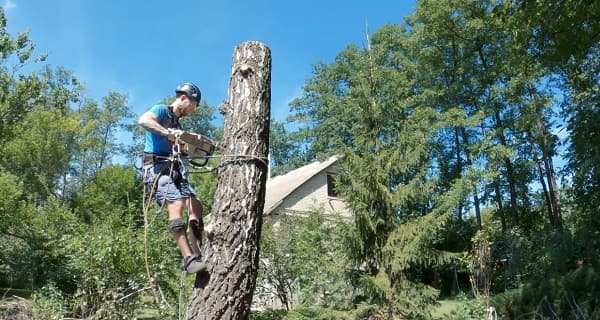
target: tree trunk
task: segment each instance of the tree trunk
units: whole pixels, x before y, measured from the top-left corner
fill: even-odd
[[[541,110],[535,107],[535,111],[536,122],[539,138],[539,143],[542,154],[542,159],[548,183],[548,190],[551,204],[552,212],[550,223],[559,229],[562,229],[560,202],[560,198],[556,179],[556,175],[553,164],[551,152],[551,148],[548,137],[548,131],[545,124]],[[527,83],[531,101],[535,104],[537,99],[535,89],[530,81]]]
[[[512,163],[509,157],[505,156],[503,157],[506,170],[506,174],[509,188],[510,204],[510,210],[512,214],[513,218],[513,225],[519,226],[519,219],[517,201],[517,194],[515,178]],[[498,108],[494,112],[496,126],[497,136],[502,146],[508,147],[506,139],[503,132],[502,122]]]
[[[480,206],[480,201],[478,195],[477,185],[475,183],[473,193],[473,199],[476,217],[477,226],[479,230],[482,228],[482,220]],[[465,127],[460,127],[460,129],[464,146],[464,150],[468,167],[470,168],[472,165],[471,155],[469,149],[468,150],[469,145],[469,141],[467,133]]]
[[[455,139],[456,151],[457,171],[462,175],[463,170],[462,166],[460,144],[459,133],[460,129],[457,127],[455,127]],[[461,199],[458,204],[457,209],[457,217],[459,221],[463,221],[463,200]]]
[[[221,145],[222,159],[219,164],[217,188],[215,195],[215,200],[209,221],[213,227],[213,235],[204,244],[202,248],[203,255],[202,260],[208,267],[207,272],[197,274],[193,292],[187,309],[187,319],[248,319],[259,265],[259,247],[267,172],[267,160],[269,133],[271,88],[271,55],[268,47],[258,42],[245,42],[234,48],[232,72],[227,99],[219,108],[224,117],[224,133]]]

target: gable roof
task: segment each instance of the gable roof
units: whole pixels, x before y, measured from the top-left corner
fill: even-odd
[[[286,174],[274,177],[268,180],[266,186],[265,202],[264,207],[263,214],[268,215],[272,213],[283,200],[310,179],[329,167],[335,163],[338,159],[335,155],[322,162],[317,161],[291,171]]]

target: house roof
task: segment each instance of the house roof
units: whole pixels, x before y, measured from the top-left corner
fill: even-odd
[[[267,181],[266,190],[264,210],[265,215],[271,214],[283,200],[310,179],[324,170],[328,168],[338,160],[337,156],[333,156],[328,159],[321,162],[317,161],[291,171],[286,174],[272,178]]]

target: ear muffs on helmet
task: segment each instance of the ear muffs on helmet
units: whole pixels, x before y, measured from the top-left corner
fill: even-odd
[[[187,82],[178,86],[175,91],[177,95],[184,94],[190,98],[194,99],[198,102],[200,102],[201,98],[201,92],[199,88],[194,84],[189,82]]]

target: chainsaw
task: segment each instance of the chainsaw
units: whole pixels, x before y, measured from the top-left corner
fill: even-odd
[[[197,167],[202,167],[206,165],[209,159],[215,151],[217,143],[214,141],[200,134],[187,132],[183,131],[179,136],[180,146],[181,155],[190,159],[190,164]],[[199,163],[196,159],[202,159]]]

